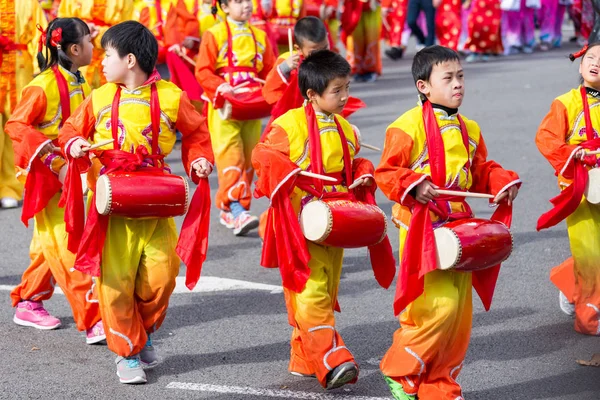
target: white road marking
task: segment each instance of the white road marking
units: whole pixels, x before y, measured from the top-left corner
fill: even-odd
[[[229,386],[206,384],[202,384],[179,382],[171,382],[165,387],[168,389],[176,389],[216,393],[227,394],[238,394],[243,395],[276,398],[281,398],[307,400],[389,400],[391,397],[376,397],[362,396],[326,394],[287,390],[267,389],[260,389],[248,387]]]
[[[190,293],[213,292],[240,290],[252,290],[267,291],[270,293],[282,293],[282,287],[280,286],[265,284],[225,278],[211,277],[212,276],[201,277],[193,291],[190,291],[185,285],[185,277],[179,275],[176,279],[176,286],[173,293]],[[0,291],[12,291],[15,286],[5,285],[0,285]],[[55,293],[60,294],[64,294],[57,285],[55,288]]]

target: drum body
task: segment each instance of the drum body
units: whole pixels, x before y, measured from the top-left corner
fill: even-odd
[[[349,248],[367,247],[381,242],[385,237],[387,230],[387,221],[384,213],[378,206],[356,201],[334,199],[312,201],[304,207],[300,216],[300,224],[304,235],[307,240],[320,244],[334,247]]]
[[[189,188],[187,180],[181,176],[168,174],[163,175],[141,171],[134,172],[117,172],[99,176],[96,186],[96,209],[102,215],[113,215],[134,218],[164,218],[182,215],[187,212],[189,197]]]
[[[600,168],[594,168],[588,171],[588,181],[586,186],[585,195],[587,201],[592,204],[600,204]]]
[[[438,269],[445,270],[452,269],[462,271],[472,271],[485,269],[499,264],[504,261],[510,256],[513,246],[513,239],[510,230],[501,222],[473,218],[449,222],[442,227],[434,230],[436,245]]]
[[[220,94],[216,97],[221,97],[222,106],[217,107],[220,102],[218,98],[215,105],[221,118],[225,120],[236,120],[240,121],[260,119],[271,115],[272,105],[268,104],[263,97],[260,89],[249,91],[241,91],[235,95],[229,94],[222,95]]]

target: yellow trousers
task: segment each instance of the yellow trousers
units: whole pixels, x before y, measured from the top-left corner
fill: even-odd
[[[383,358],[380,365],[382,373],[402,384],[405,392],[409,394],[417,394],[421,399],[452,400],[462,398],[461,389],[456,379],[462,367],[470,339],[472,320],[472,288],[471,273],[436,270],[425,275],[424,293],[408,306],[399,316],[400,328],[394,333],[392,345]],[[400,229],[400,247],[402,250],[406,235],[406,229]]]
[[[238,121],[234,120],[224,120],[218,115],[218,111],[213,108],[212,104],[208,102],[208,123],[218,176],[219,187],[216,196],[215,204],[218,208],[228,211],[230,203],[238,200],[245,209],[250,209],[252,193],[251,186],[254,174],[251,161],[252,151],[260,139],[261,129],[261,120]]]
[[[321,385],[325,388],[327,375],[332,369],[345,362],[354,360],[352,353],[346,348],[343,340],[335,328],[334,308],[337,302],[338,288],[342,269],[343,249],[317,245],[309,242],[308,247],[311,257],[309,262],[310,276],[304,290],[300,294],[284,288],[284,292],[288,314],[288,319],[293,328],[291,340],[291,352],[289,370],[307,375],[315,374]]]
[[[573,298],[575,305],[575,330],[584,334],[600,336],[600,211],[600,206],[590,204],[584,199],[574,213],[566,219],[571,250],[574,261],[575,285]]]
[[[16,176],[14,160],[14,154],[11,140],[7,133],[4,130],[4,125],[8,118],[5,113],[0,113],[0,199],[6,197],[13,198],[17,200],[23,199],[22,198],[23,185],[17,180]]]
[[[380,50],[381,24],[381,12],[379,7],[373,11],[363,11],[359,22],[352,35],[348,37],[346,41],[347,53],[347,59],[352,68],[352,73],[356,74],[375,73],[381,75],[382,71],[382,66]]]
[[[58,284],[65,295],[71,307],[76,325],[78,330],[82,331],[90,328],[100,320],[100,311],[93,292],[93,282],[90,276],[73,269],[76,256],[67,250],[67,237],[64,220],[64,209],[57,206],[61,194],[56,194],[49,202],[46,208],[35,215],[34,230],[30,250],[31,263],[24,273],[21,282],[11,293],[12,305],[16,306],[19,301],[24,300],[42,301],[50,298],[54,291],[54,285]]]
[[[169,299],[175,287],[180,261],[175,252],[178,237],[174,220],[170,218],[156,219],[133,219],[118,217],[110,217],[102,259],[101,272],[97,287],[101,313],[109,349],[119,355],[125,357],[139,353],[147,341],[147,334],[156,331],[162,323],[166,315]]]

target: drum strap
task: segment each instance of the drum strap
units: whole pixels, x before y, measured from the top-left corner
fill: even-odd
[[[225,22],[227,30],[227,55],[229,72],[230,83],[234,82],[233,81],[232,70],[236,67],[233,60],[233,38],[229,24],[226,18]],[[255,73],[257,73],[258,46],[254,31],[250,25],[248,25],[254,44],[254,49],[255,55],[253,59],[253,68]]]

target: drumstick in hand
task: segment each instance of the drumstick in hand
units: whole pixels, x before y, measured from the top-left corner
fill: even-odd
[[[370,149],[372,150],[381,152],[382,150],[379,148],[375,146],[367,144],[368,143],[361,143],[360,146],[365,148]]]
[[[494,195],[482,193],[466,192],[450,190],[440,189],[436,189],[437,193],[441,194],[442,195],[457,196],[464,197],[481,198],[485,198],[492,199],[496,197]]]
[[[293,56],[293,45],[292,32],[291,28],[288,28],[288,38],[289,51]]]
[[[319,179],[324,181],[333,182],[337,183],[339,181],[337,179],[327,176],[310,172],[306,171],[300,171],[299,174],[300,175],[314,178]]]
[[[189,63],[195,67],[196,66],[196,62],[191,58],[185,54],[184,53],[180,53],[179,56]]]
[[[108,140],[102,141],[90,146],[89,148],[82,149],[84,152],[95,149],[114,142],[114,139],[110,139]]]
[[[587,151],[585,152],[585,156],[592,155],[598,155],[600,154],[600,150],[597,150],[593,151]]]

